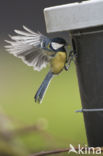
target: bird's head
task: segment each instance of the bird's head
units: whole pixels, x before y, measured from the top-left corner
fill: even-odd
[[[65,52],[66,52],[65,47],[67,45],[66,41],[62,38],[53,38],[52,40],[51,38],[50,46],[51,50],[55,51],[56,52],[60,51]]]

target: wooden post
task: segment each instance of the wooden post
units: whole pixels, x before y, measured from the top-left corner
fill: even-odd
[[[103,108],[103,0],[91,0],[93,1],[88,1],[80,3],[76,3],[63,5],[49,8],[46,8],[44,11],[47,30],[47,32],[51,32],[68,31],[71,33],[73,44],[73,48],[76,50],[77,54],[76,66],[77,68],[77,73],[79,84],[81,99],[82,103],[82,107],[86,109],[90,109]],[[85,124],[88,142],[89,146],[103,146],[103,112],[98,111],[100,112],[83,112]]]
[[[90,109],[103,108],[103,27],[98,27],[94,29],[88,29],[76,32],[75,31],[72,33],[74,45],[75,48],[78,56],[76,60],[77,73],[79,84],[80,92],[82,103],[83,110],[84,109]],[[93,146],[95,147],[99,146],[103,146],[103,111],[95,111],[93,112],[83,112],[85,124],[87,135],[88,142],[89,146]]]

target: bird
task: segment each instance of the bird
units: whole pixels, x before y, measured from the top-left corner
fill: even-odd
[[[41,103],[46,91],[48,86],[50,82],[54,76],[59,74],[64,70],[62,69],[68,70],[68,67],[70,66],[66,66],[68,55],[67,56],[67,51],[65,47],[67,47],[67,43],[65,39],[59,37],[53,38],[49,38],[39,32],[37,33],[30,29],[25,26],[23,26],[23,30],[14,30],[15,35],[9,35],[10,40],[6,40],[4,41],[8,44],[6,46],[5,44],[6,51],[7,51],[17,57],[22,59],[23,62],[30,66],[33,66],[34,70],[40,71],[47,66],[48,63],[50,65],[50,69],[46,76],[44,80],[37,91],[34,97],[36,103]],[[70,58],[70,60],[69,63],[71,60]]]

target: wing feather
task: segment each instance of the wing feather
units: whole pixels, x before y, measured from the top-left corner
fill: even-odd
[[[8,36],[10,37],[11,41],[5,40],[5,42],[9,44],[5,46],[5,47],[8,52],[22,59],[24,63],[25,63],[30,66],[33,66],[34,68],[34,70],[38,70],[39,71],[47,65],[50,59],[53,52],[51,53],[46,47],[50,41],[50,39],[43,35],[39,33],[36,33],[31,30],[25,26],[23,26],[24,31],[19,30],[15,30],[13,31],[17,34],[13,36],[11,35]],[[51,55],[49,54],[48,56],[47,49]]]

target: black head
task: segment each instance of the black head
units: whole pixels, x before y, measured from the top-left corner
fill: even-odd
[[[50,48],[54,51],[61,51],[65,52],[65,46],[67,45],[66,41],[62,38],[58,38],[60,37],[51,39]]]

